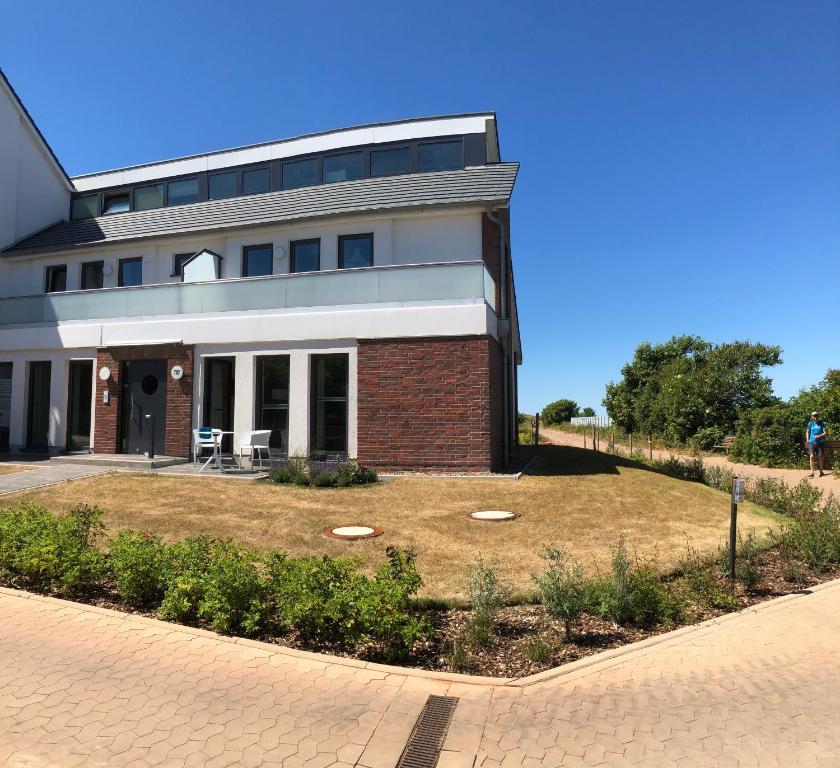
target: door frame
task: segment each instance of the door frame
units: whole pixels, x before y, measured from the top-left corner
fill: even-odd
[[[48,360],[35,360],[28,362],[27,383],[26,426],[26,434],[25,439],[26,451],[49,453],[49,413],[51,402],[52,368],[52,361]],[[47,388],[47,427],[44,445],[34,445],[32,441],[33,417],[33,387],[34,389],[33,370],[33,366],[45,366],[49,374]]]
[[[155,454],[165,455],[166,424],[167,416],[167,378],[168,362],[167,358],[154,358],[152,359],[134,359],[120,361],[120,411],[118,441],[119,453],[129,455],[141,455],[146,451],[146,447],[137,452],[131,452],[129,448],[130,426],[130,389],[131,381],[128,372],[132,365],[155,363],[161,367],[161,374],[159,378],[159,389],[162,394],[162,403],[160,423],[155,423],[156,431],[161,430],[164,439],[161,444],[155,443]]]
[[[88,358],[82,359],[71,359],[68,364],[68,386],[66,420],[65,450],[69,452],[90,452],[93,433],[93,421],[94,405],[93,398],[95,391],[95,387],[93,378],[95,369],[95,360]],[[72,371],[75,366],[90,365],[90,396],[88,406],[90,410],[90,421],[88,427],[88,449],[71,446],[72,440],[73,411],[78,405],[78,397],[74,386],[75,382]]]

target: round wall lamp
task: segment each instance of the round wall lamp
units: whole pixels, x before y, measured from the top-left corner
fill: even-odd
[[[106,381],[110,379],[111,375],[111,371],[107,366],[103,366],[99,371],[99,379],[102,381]]]
[[[278,262],[282,261],[286,254],[286,250],[284,246],[277,246],[274,253],[274,261]]]
[[[104,275],[108,276],[112,274],[113,272],[113,266],[109,263],[105,263],[102,270],[103,274]]]
[[[171,368],[170,375],[173,380],[177,381],[183,378],[184,372],[182,365],[175,365]]]

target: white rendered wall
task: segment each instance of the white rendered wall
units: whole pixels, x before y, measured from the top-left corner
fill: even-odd
[[[57,168],[53,160],[4,83],[0,82],[0,248],[5,247],[69,215],[70,185]],[[0,283],[4,282],[6,269],[0,265]]]
[[[248,245],[272,244],[275,254],[273,274],[287,274],[290,269],[289,244],[294,240],[321,238],[321,270],[337,269],[338,236],[349,234],[374,233],[374,266],[481,260],[481,209],[474,209],[467,212],[406,213],[398,215],[347,218],[308,224],[280,225],[237,231],[226,237],[217,234],[153,240],[116,246],[112,245],[35,257],[0,258],[0,296],[23,296],[43,293],[47,266],[67,264],[67,290],[78,290],[80,286],[80,265],[87,261],[103,261],[110,272],[104,276],[104,287],[116,287],[119,259],[143,257],[143,285],[176,282],[180,279],[172,274],[175,254],[194,253],[206,248],[222,255],[221,275],[224,279],[241,276],[242,248]]]
[[[50,400],[50,411],[48,435],[49,446],[54,453],[66,447],[68,387],[69,383],[69,365],[71,360],[95,360],[97,351],[93,348],[68,350],[38,350],[0,351],[0,362],[12,362],[12,395],[10,419],[10,450],[15,452],[26,445],[26,416],[27,412],[29,363],[39,361],[49,361],[51,365]],[[95,427],[94,418],[95,409],[92,401],[91,414],[92,422],[91,441]],[[92,398],[96,396],[94,385]],[[95,375],[95,362],[92,367]]]

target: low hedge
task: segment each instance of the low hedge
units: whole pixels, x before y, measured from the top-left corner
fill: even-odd
[[[101,509],[82,505],[65,516],[54,516],[41,507],[29,505],[0,510],[0,583],[61,596],[90,596],[111,588],[127,606],[156,612],[161,618],[189,624],[202,623],[219,632],[267,637],[295,631],[306,644],[364,645],[389,661],[401,658],[432,630],[428,620],[415,610],[414,599],[422,583],[411,551],[388,547],[386,560],[372,576],[365,575],[359,558],[289,557],[277,550],[263,553],[223,540],[200,536],[169,544],[151,534],[129,530],[121,531],[111,540],[106,554],[96,546],[104,531]]]

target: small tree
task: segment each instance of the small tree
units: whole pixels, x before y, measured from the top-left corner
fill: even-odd
[[[552,615],[563,620],[566,640],[571,641],[572,631],[586,608],[587,600],[587,588],[582,568],[564,547],[546,547],[542,554],[543,559],[548,563],[545,571],[532,577],[538,589],[542,603]]]
[[[579,412],[578,404],[574,401],[569,399],[560,399],[545,406],[542,411],[542,417],[545,424],[559,424],[570,421],[572,417],[577,416]]]
[[[581,410],[581,415],[585,417],[594,417],[596,414],[595,410],[591,407],[586,407]]]

